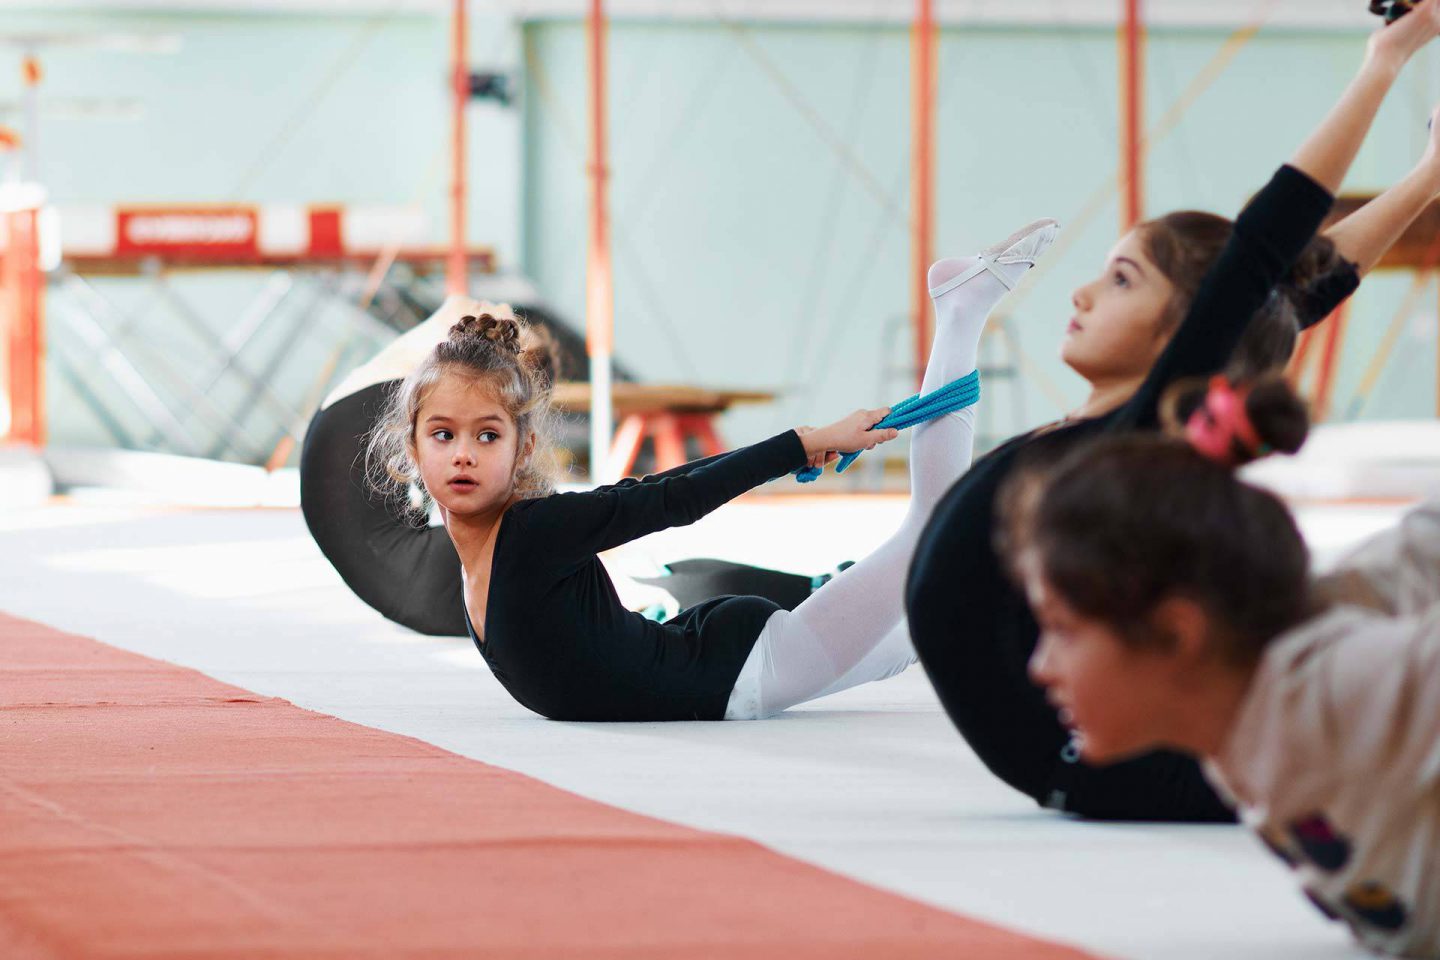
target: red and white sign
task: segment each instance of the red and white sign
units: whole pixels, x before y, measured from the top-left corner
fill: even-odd
[[[214,208],[120,208],[116,210],[116,254],[123,256],[157,255],[179,257],[241,259],[252,257],[259,259],[258,211],[252,207]]]
[[[269,258],[326,259],[377,255],[385,249],[425,249],[430,234],[423,209],[415,206],[364,206],[273,204],[192,204],[169,206],[63,206],[59,211],[63,252],[66,257],[141,258],[150,256],[192,264],[239,264],[264,262]]]

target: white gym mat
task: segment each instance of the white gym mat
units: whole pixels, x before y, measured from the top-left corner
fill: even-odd
[[[295,510],[170,510],[77,501],[0,513],[0,610],[196,669],[222,680],[359,723],[412,736],[627,809],[699,827],[745,835],[784,853],[919,900],[1123,959],[1188,960],[1362,957],[1339,926],[1327,923],[1301,897],[1282,866],[1237,827],[1086,824],[1043,811],[987,774],[953,730],[920,669],[801,708],[775,720],[751,723],[565,724],[542,721],[507,698],[467,640],[424,638],[389,623],[354,598],[319,553]],[[861,555],[893,526],[904,507],[900,498],[753,498],[731,505],[692,528],[671,531],[630,547],[616,565],[643,570],[647,562],[716,555],[809,573]],[[1307,534],[1326,556],[1399,516],[1395,506],[1302,509]]]

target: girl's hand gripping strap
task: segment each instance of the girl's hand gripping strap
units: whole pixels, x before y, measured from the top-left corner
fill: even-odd
[[[874,425],[871,429],[906,429],[973,405],[980,399],[980,376],[978,370],[925,396],[915,395],[894,405],[889,415]],[[794,472],[798,483],[813,482],[824,473],[820,468],[806,467]],[[864,451],[844,452],[836,467],[836,473],[844,472]]]

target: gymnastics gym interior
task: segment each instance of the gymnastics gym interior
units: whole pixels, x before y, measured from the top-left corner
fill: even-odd
[[[1240,826],[1086,821],[1041,807],[988,772],[949,720],[922,666],[753,722],[586,723],[544,720],[507,695],[467,636],[429,636],[387,619],[351,591],[306,529],[298,468],[309,422],[348,373],[433,314],[451,293],[513,306],[558,344],[561,490],[637,476],[915,394],[931,330],[926,265],[976,250],[1041,216],[1061,222],[1058,242],[991,318],[981,343],[977,454],[1079,407],[1086,390],[1058,356],[1072,297],[1130,225],[1172,209],[1236,214],[1336,100],[1380,21],[1358,0],[4,0],[0,24],[0,958],[145,958],[1109,958],[1113,960],[1310,960],[1367,955],[1302,897],[1285,868]],[[1288,500],[1320,568],[1440,488],[1440,206],[1426,211],[1334,317],[1302,338],[1288,372],[1318,424],[1300,455],[1257,463],[1247,476]],[[810,485],[781,477],[689,525],[630,542],[601,558],[632,609],[675,614],[671,564],[698,557],[820,579],[884,541],[906,511],[908,434]],[[1406,67],[1347,179],[1336,209],[1357,209],[1404,175],[1424,152],[1440,90],[1440,45]]]

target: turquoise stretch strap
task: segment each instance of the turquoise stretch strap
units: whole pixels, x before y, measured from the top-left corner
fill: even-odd
[[[974,405],[980,398],[980,376],[978,370],[925,396],[915,395],[894,405],[890,413],[871,429],[906,429]],[[806,467],[794,472],[798,483],[813,482],[823,474],[820,468]],[[837,464],[836,473],[843,473],[864,451],[843,453]]]

